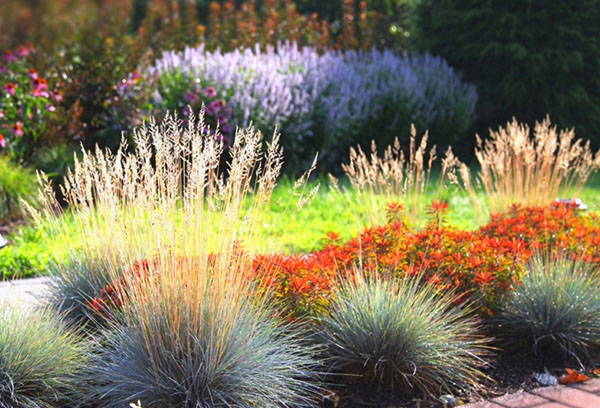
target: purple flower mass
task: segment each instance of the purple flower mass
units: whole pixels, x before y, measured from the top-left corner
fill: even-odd
[[[393,110],[410,121],[428,126],[433,123],[456,120],[468,126],[472,122],[477,98],[475,87],[464,83],[443,59],[429,55],[415,55],[401,54],[390,50],[365,52],[359,51],[327,51],[321,54],[311,47],[300,48],[290,43],[268,48],[264,53],[258,47],[225,53],[207,51],[204,47],[188,48],[181,52],[166,52],[146,74],[150,77],[179,72],[194,80],[215,85],[208,92],[227,96],[227,102],[232,109],[232,124],[245,127],[251,122],[258,125],[277,126],[287,140],[294,139],[299,144],[318,127],[332,140],[342,140],[348,134],[377,119],[384,109]],[[209,106],[210,113],[218,113],[218,106]]]

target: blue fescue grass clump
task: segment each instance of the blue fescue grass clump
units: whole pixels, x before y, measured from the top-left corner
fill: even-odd
[[[439,294],[433,287],[420,285],[416,280],[367,279],[359,276],[354,282],[348,281],[341,284],[330,307],[330,313],[322,319],[317,337],[326,349],[325,355],[331,363],[331,372],[341,374],[347,381],[400,391],[410,392],[415,389],[425,393],[439,396],[440,392],[461,389],[476,389],[479,380],[483,375],[480,369],[487,351],[485,339],[477,335],[478,329],[477,322],[471,317],[468,309],[453,307],[451,294]]]
[[[99,258],[94,259],[84,255],[59,262],[51,262],[48,266],[48,272],[51,277],[48,284],[49,288],[45,299],[51,308],[63,314],[67,323],[81,326],[89,323],[92,316],[86,302],[99,295],[101,290],[111,283],[112,279],[109,266]]]
[[[554,259],[548,255],[536,255],[527,267],[527,272],[516,289],[501,307],[497,320],[499,335],[509,349],[528,349],[539,355],[546,356],[560,353],[564,356],[578,359],[589,356],[589,352],[600,345],[600,281],[598,271],[592,266],[584,263],[563,258]]]
[[[45,408],[74,406],[78,398],[78,393],[81,389],[81,373],[87,357],[87,346],[81,340],[77,333],[68,331],[62,321],[62,317],[45,308],[37,310],[21,308],[4,304],[0,311],[0,406],[19,408]]]
[[[96,357],[89,371],[89,377],[95,380],[94,390],[87,400],[107,408],[127,406],[139,399],[145,408],[162,407],[297,407],[314,406],[314,397],[318,388],[314,380],[316,363],[312,346],[307,346],[297,328],[283,326],[271,317],[263,307],[253,305],[250,299],[233,301],[209,296],[200,301],[192,296],[174,296],[171,288],[171,294],[166,297],[155,296],[140,309],[135,305],[125,308],[113,324],[101,331],[102,342],[98,344]]]

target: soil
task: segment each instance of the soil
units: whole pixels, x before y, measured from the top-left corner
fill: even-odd
[[[27,224],[28,223],[24,220],[20,219],[16,220],[8,221],[1,220],[3,221],[0,221],[0,235],[2,235],[5,237],[9,236],[11,233],[15,232],[20,228],[21,228]]]

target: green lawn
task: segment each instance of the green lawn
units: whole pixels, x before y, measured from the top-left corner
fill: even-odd
[[[324,179],[319,182],[320,187],[313,200],[299,210],[296,210],[297,198],[292,196],[293,182],[284,180],[275,189],[270,206],[263,214],[261,234],[256,242],[246,244],[261,252],[305,253],[318,248],[327,232],[334,231],[340,234],[343,239],[348,239],[357,233],[362,227],[383,221],[382,212],[386,199],[379,199],[378,205],[380,210],[376,211],[372,205],[359,199],[356,192],[349,187],[347,181],[341,181],[343,192],[335,189]],[[43,274],[47,263],[53,257],[61,259],[66,250],[60,244],[53,242],[49,227],[43,225],[40,227],[28,226],[7,238],[14,244],[0,251],[0,268],[5,279],[13,276],[24,277]],[[448,221],[451,225],[464,229],[475,229],[487,220],[479,213],[471,203],[466,193],[457,187],[442,192],[442,198],[448,201],[450,205]],[[589,207],[589,211],[600,211],[600,177],[595,177],[579,196]],[[432,188],[424,193],[420,200],[422,207],[438,197]],[[416,227],[423,224],[424,219],[406,219]],[[69,216],[65,216],[63,222],[70,224]],[[308,190],[318,183],[314,182],[308,186]]]

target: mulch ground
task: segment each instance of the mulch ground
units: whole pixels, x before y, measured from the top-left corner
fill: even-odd
[[[533,377],[534,373],[542,373],[547,372],[559,379],[565,372],[565,368],[581,369],[580,365],[572,361],[566,361],[558,357],[554,360],[537,360],[530,354],[498,354],[489,366],[484,369],[485,374],[490,378],[481,382],[482,390],[479,395],[472,394],[468,395],[464,394],[454,396],[464,404],[490,399],[508,394],[534,390],[542,386]],[[346,388],[333,388],[324,398],[323,408],[355,408],[368,407],[391,408],[438,408],[446,406],[438,399],[415,394],[409,395],[380,390],[365,386],[354,385]],[[595,368],[600,367],[600,360],[589,362],[585,365],[586,372],[591,372]]]

